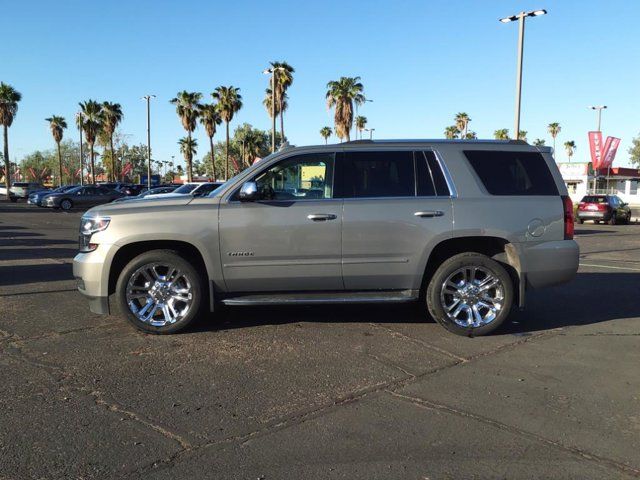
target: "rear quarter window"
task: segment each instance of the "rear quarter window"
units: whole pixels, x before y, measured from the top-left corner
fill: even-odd
[[[489,194],[503,196],[558,195],[559,193],[552,175],[543,156],[537,152],[497,151],[489,150],[479,150],[473,151],[467,150],[463,152],[471,166],[485,187]]]

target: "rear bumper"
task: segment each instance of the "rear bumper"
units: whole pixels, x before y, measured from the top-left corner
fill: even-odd
[[[588,220],[605,220],[603,221],[609,220],[611,216],[611,212],[593,211],[577,211],[577,219]]]
[[[574,278],[579,266],[579,248],[577,243],[573,240],[545,242],[526,249],[525,254],[525,258],[527,286],[534,288],[540,288],[568,282]]]

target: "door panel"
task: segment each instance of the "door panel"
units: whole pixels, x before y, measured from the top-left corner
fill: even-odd
[[[343,218],[343,278],[346,290],[375,289],[419,289],[424,270],[425,251],[440,241],[450,236],[452,229],[452,215],[451,200],[447,198],[419,198],[352,199],[345,200]],[[427,214],[418,217],[416,213]]]

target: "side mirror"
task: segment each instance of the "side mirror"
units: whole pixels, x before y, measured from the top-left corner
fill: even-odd
[[[242,202],[253,202],[258,201],[260,197],[256,182],[249,181],[244,183],[241,188],[239,194],[239,200]]]

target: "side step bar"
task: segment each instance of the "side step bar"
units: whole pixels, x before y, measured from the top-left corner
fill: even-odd
[[[222,300],[223,304],[231,306],[256,306],[288,304],[304,305],[317,304],[342,304],[375,303],[396,303],[409,302],[417,300],[419,292],[418,290],[403,290],[401,291],[373,291],[351,292],[303,292],[295,293],[251,294],[229,297]]]

